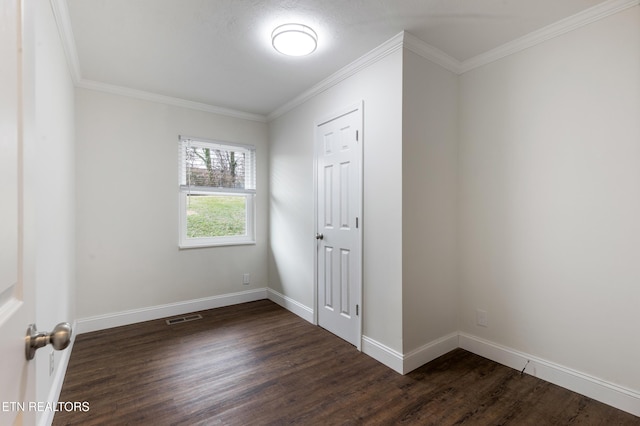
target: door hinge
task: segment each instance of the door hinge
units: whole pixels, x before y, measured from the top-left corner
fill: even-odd
[[[359,306],[360,305],[356,304],[356,316],[359,316]]]
[[[359,219],[360,218],[356,217],[356,230],[359,226]]]
[[[356,141],[359,141],[359,132],[360,131],[356,130]]]

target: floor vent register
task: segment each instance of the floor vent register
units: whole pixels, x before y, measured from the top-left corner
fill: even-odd
[[[165,321],[167,325],[173,325],[186,322],[198,320],[202,319],[202,316],[199,314],[192,314],[190,315],[189,315],[167,319]]]

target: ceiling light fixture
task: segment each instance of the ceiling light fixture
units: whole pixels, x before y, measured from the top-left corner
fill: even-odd
[[[316,50],[318,37],[314,30],[307,26],[302,24],[284,24],[275,28],[272,33],[272,45],[280,53],[290,56],[303,56],[308,55]]]

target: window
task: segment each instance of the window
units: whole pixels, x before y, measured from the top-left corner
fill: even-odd
[[[180,204],[180,236],[179,247],[184,248],[223,245],[248,244],[255,243],[254,219],[255,215],[255,146],[243,145],[180,136],[179,166],[180,174],[179,180]]]

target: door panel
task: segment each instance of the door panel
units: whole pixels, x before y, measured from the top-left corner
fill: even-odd
[[[361,173],[362,143],[361,139],[362,107],[359,105],[317,126],[316,133],[316,160],[318,175],[316,180],[317,232],[323,236],[317,240],[318,324],[324,328],[353,344],[360,348],[361,332],[361,321],[357,312],[361,303],[361,228],[357,224],[361,216],[361,200],[362,196]]]
[[[325,245],[324,250],[324,277],[323,281],[324,293],[324,306],[326,309],[333,310],[333,248]]]
[[[340,258],[340,272],[341,306],[341,314],[349,319],[351,315],[351,307],[350,305],[352,288],[353,284],[351,280],[350,271],[351,258],[350,257],[350,250],[345,249],[341,249]]]
[[[20,0],[8,0],[2,2],[0,9],[0,338],[0,402],[5,403],[0,413],[0,424],[31,424],[35,422],[34,413],[26,408],[29,401],[33,401],[35,384],[33,363],[27,363],[25,356],[25,335],[29,320],[33,318],[33,293],[25,288],[22,271],[22,210],[21,205],[22,193],[21,176],[22,172],[21,85],[21,59],[20,52],[22,37]]]
[[[334,169],[332,165],[324,167],[324,228],[333,228],[333,169]]]
[[[345,230],[349,230],[349,219],[351,216],[350,207],[349,188],[350,162],[341,163],[340,168],[340,208],[339,206],[340,214],[340,225],[341,229]]]

